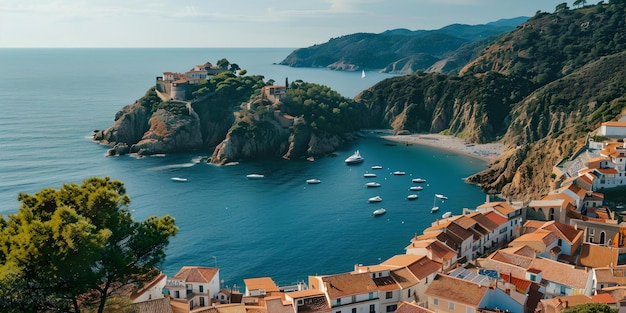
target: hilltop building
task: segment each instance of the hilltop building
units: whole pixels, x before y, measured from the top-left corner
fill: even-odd
[[[156,79],[156,86],[155,86],[157,93],[163,101],[172,100],[183,101],[187,101],[191,99],[191,85],[197,85],[203,80],[205,80],[220,73],[229,71],[228,69],[216,67],[209,62],[204,64],[195,66],[188,71],[183,73],[173,72],[164,72],[162,76],[157,76]]]

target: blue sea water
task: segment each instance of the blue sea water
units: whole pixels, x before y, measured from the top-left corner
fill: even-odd
[[[327,85],[349,98],[391,75],[370,72],[362,79],[360,73],[297,68],[275,65],[291,52],[290,48],[270,49],[0,49],[0,209],[0,215],[15,213],[20,205],[16,198],[20,192],[34,193],[46,187],[59,188],[64,183],[80,183],[91,176],[108,176],[125,182],[135,219],[142,220],[152,215],[172,215],[181,231],[171,241],[162,270],[172,276],[183,265],[219,266],[226,285],[241,285],[244,278],[270,276],[280,285],[291,284],[315,274],[331,274],[350,271],[356,263],[373,264],[403,252],[413,235],[420,233],[447,210],[459,214],[464,207],[472,208],[484,202],[484,195],[476,186],[465,184],[462,179],[486,167],[485,162],[462,155],[415,145],[391,144],[370,131],[362,138],[338,151],[338,156],[308,161],[264,160],[219,167],[195,161],[200,157],[211,153],[180,154],[136,159],[128,156],[104,157],[107,148],[89,140],[93,130],[109,127],[119,109],[141,97],[163,71],[185,71],[197,64],[226,58],[252,74],[259,74],[280,84],[287,78],[292,81],[297,79]],[[427,178],[418,200],[406,201],[412,177]],[[342,161],[358,149],[366,160],[361,164],[349,166]],[[450,199],[438,204],[442,209],[436,214],[430,213],[435,193],[445,194]],[[372,217],[371,212],[382,206],[388,211],[384,216]],[[265,179],[247,180],[246,174],[263,172]],[[376,204],[368,203],[366,199],[379,194],[384,200]],[[383,185],[378,188],[365,188],[364,183],[375,180]],[[310,178],[321,179],[321,184],[308,185],[304,182]],[[377,178],[362,178],[364,172],[376,172]],[[174,182],[170,177],[185,177],[188,182]],[[396,170],[406,171],[406,176],[391,175]],[[372,170],[371,165],[383,165],[383,170]]]

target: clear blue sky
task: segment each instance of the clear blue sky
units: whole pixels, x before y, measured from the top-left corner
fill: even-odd
[[[500,19],[534,15],[536,11],[553,12],[556,5],[564,1],[542,0],[221,0],[105,0],[0,0],[0,47],[304,47],[325,42],[331,38],[358,32],[379,33],[393,28],[422,29],[436,29],[453,23],[482,24]]]

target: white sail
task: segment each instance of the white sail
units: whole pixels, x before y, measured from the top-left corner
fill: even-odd
[[[365,71],[363,70],[362,69],[361,78],[365,78]]]

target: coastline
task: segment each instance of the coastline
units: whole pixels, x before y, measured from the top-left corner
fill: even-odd
[[[500,143],[474,144],[468,144],[464,143],[463,139],[456,137],[447,135],[435,134],[414,134],[404,135],[382,134],[381,138],[388,140],[405,144],[413,144],[422,145],[464,154],[487,162],[488,164],[492,162],[504,152],[504,145]]]

